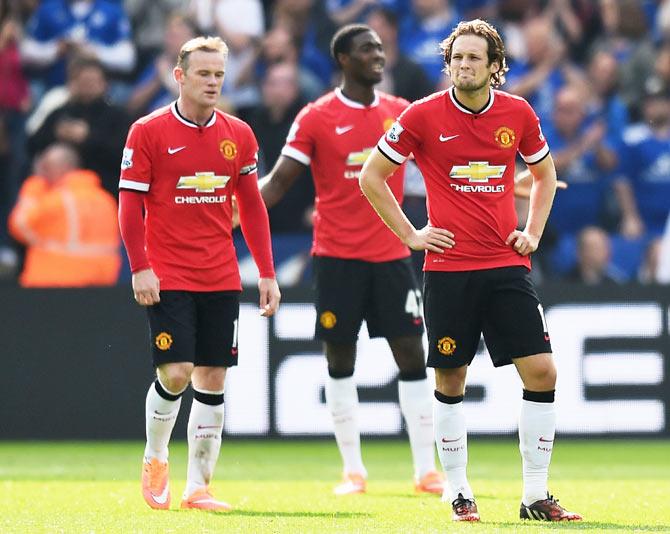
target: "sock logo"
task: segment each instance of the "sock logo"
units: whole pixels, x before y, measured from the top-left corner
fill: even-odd
[[[545,439],[545,438],[541,436],[539,439],[540,442],[550,443],[554,441],[553,439]]]
[[[452,439],[448,440],[444,438],[443,438],[440,440],[444,443],[450,443],[458,441],[464,437],[464,435],[461,435],[461,436],[455,439]]]

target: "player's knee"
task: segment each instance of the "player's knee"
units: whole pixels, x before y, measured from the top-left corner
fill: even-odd
[[[328,374],[333,378],[345,378],[353,375],[354,371],[356,350],[355,343],[339,343],[325,342],[325,350],[328,366]]]
[[[423,347],[420,336],[408,336],[407,337],[397,338],[389,340],[389,344],[401,375],[414,376],[425,374],[425,359]]]
[[[175,393],[181,392],[187,387],[190,382],[193,369],[193,364],[189,363],[172,363],[170,364],[161,365],[158,369],[158,376],[162,386],[170,392]]]
[[[455,369],[439,368],[435,368],[436,390],[445,395],[451,397],[463,395],[465,390],[465,381],[467,373],[467,366],[463,366]]]
[[[543,391],[555,389],[557,374],[556,368],[552,360],[548,358],[534,365],[530,368],[523,385],[528,389],[536,391]]]

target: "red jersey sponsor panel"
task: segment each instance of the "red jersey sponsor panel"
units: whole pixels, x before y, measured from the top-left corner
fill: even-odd
[[[201,291],[241,290],[238,264],[232,239],[232,209],[231,198],[240,179],[256,180],[257,142],[249,126],[240,120],[216,110],[207,125],[199,126],[181,117],[174,103],[134,122],[131,127],[123,154],[119,188],[147,193],[144,199],[146,213],[145,236],[148,260],[161,282],[161,289]]]
[[[409,103],[405,100],[377,92],[373,104],[366,106],[348,99],[337,89],[305,107],[298,115],[290,131],[282,154],[311,167],[316,191],[312,254],[374,262],[389,261],[409,256],[409,251],[381,220],[360,190],[358,179],[363,164],[379,139]],[[404,165],[387,182],[398,201],[402,203],[403,191]]]
[[[519,265],[530,267],[530,259],[517,254],[505,241],[518,223],[514,203],[515,160],[517,151],[528,164],[538,163],[550,152],[540,128],[539,120],[525,99],[492,89],[489,101],[481,111],[474,113],[458,102],[451,88],[413,103],[379,142],[378,149],[395,163],[402,164],[412,152],[426,183],[429,220],[431,225],[453,231],[457,245],[441,254],[427,252],[423,270],[436,271],[465,271]]]

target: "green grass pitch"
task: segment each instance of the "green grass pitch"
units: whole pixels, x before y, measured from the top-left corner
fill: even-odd
[[[186,469],[186,450],[183,441],[171,446],[171,469],[172,511],[152,511],[141,499],[139,477],[143,443],[80,443],[0,442],[0,533],[198,533],[202,532],[371,533],[421,533],[444,532],[540,533],[577,531],[598,533],[631,532],[670,532],[670,441],[591,440],[587,441],[557,440],[551,471],[551,489],[566,507],[586,516],[583,523],[523,523],[517,518],[521,487],[519,455],[515,441],[471,438],[469,475],[483,520],[478,524],[453,524],[450,520],[450,507],[435,496],[414,494],[411,479],[411,464],[408,443],[401,441],[364,440],[364,457],[370,475],[367,495],[336,497],[330,491],[339,477],[340,461],[333,441],[241,441],[224,439],[213,488],[215,495],[236,507],[228,515],[178,510]]]

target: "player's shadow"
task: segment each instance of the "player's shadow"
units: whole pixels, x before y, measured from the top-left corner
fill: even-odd
[[[554,532],[559,529],[562,530],[582,530],[601,531],[612,530],[638,532],[670,532],[670,525],[629,525],[617,523],[596,522],[585,520],[587,521],[573,521],[551,522],[529,521],[522,521],[514,522],[510,521],[502,522],[494,522],[483,521],[482,524],[490,525],[494,525],[498,527],[513,527],[515,533],[530,532],[538,532],[544,530]]]
[[[249,510],[233,510],[224,514],[234,516],[263,517],[300,517],[307,518],[311,517],[318,518],[361,518],[372,517],[373,514],[361,512],[296,512],[269,511]]]

